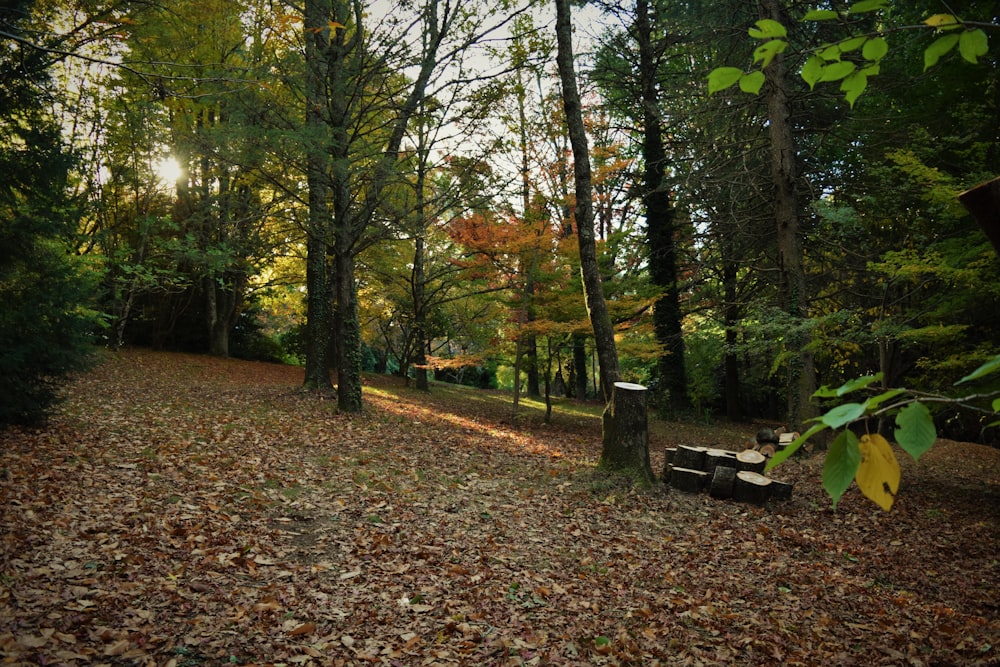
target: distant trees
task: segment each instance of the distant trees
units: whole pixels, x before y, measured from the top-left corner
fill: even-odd
[[[992,16],[986,6],[971,2],[953,22],[928,1],[911,6],[868,0],[810,13],[793,2],[682,2],[654,0],[609,4],[592,62],[564,48],[554,57],[555,34],[538,25],[532,3],[400,2],[390,12],[374,12],[363,0],[314,0],[286,12],[265,1],[79,4],[70,1],[5,7],[3,153],[11,177],[4,190],[6,235],[26,240],[7,256],[4,290],[31,283],[23,257],[69,246],[80,256],[56,263],[74,276],[83,260],[93,281],[68,280],[62,301],[92,297],[110,347],[133,343],[239,355],[246,336],[265,326],[282,329],[306,363],[306,385],[337,388],[341,410],[360,410],[363,365],[412,374],[423,388],[433,368],[477,361],[500,367],[506,385],[539,397],[560,377],[568,396],[606,396],[616,377],[660,389],[670,411],[803,421],[810,387],[880,370],[885,382],[915,384],[940,391],[958,374],[956,357],[984,361],[995,350],[997,268],[985,240],[954,201],[955,193],[1000,173],[997,149],[996,41],[980,38]],[[575,23],[559,4],[558,34],[565,47]],[[720,63],[750,64],[714,76],[710,96],[705,81]],[[957,418],[947,421],[957,434],[983,426]],[[894,25],[924,26],[883,35],[879,15]],[[955,96],[938,95],[936,76],[946,76]],[[23,32],[32,11],[46,31]],[[159,166],[172,160],[181,170],[169,176]],[[923,72],[928,47],[937,65]],[[49,20],[61,11],[78,23]],[[555,57],[563,80],[551,77]]]

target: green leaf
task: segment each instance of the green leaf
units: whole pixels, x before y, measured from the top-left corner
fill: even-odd
[[[860,36],[858,37],[850,38],[839,43],[840,52],[844,53],[854,51],[862,47],[869,39],[865,36]]]
[[[862,0],[849,7],[848,13],[853,14],[858,14],[871,12],[886,8],[887,0]]]
[[[838,14],[835,10],[814,9],[806,13],[801,20],[805,21],[820,21],[840,18]]]
[[[1000,369],[1000,355],[998,355],[985,363],[968,375],[957,381],[955,385],[961,384],[965,382],[975,380],[994,372]]]
[[[888,44],[885,38],[881,37],[877,37],[867,40],[863,47],[862,54],[867,60],[878,61],[882,59],[888,52]]]
[[[825,460],[822,478],[824,488],[831,497],[835,508],[840,498],[853,481],[861,461],[858,437],[849,430],[844,430],[832,443]]]
[[[782,38],[787,36],[787,30],[780,22],[770,19],[763,19],[756,22],[756,28],[750,28],[748,31],[749,36],[757,39],[778,38]]]
[[[959,45],[959,49],[960,53],[965,60],[973,64],[977,63],[978,58],[986,54],[988,50],[988,39],[986,33],[981,29],[970,31],[964,31],[960,34]]]
[[[910,404],[898,413],[896,417],[897,428],[894,433],[895,438],[901,448],[912,456],[916,461],[924,453],[932,447],[937,437],[936,430],[931,414],[927,407],[921,403],[917,402]]]
[[[835,62],[825,66],[820,81],[830,82],[841,80],[856,71],[856,67],[853,63],[844,61]]]
[[[813,398],[827,398],[840,397],[848,393],[865,388],[874,383],[882,380],[882,373],[877,373],[873,375],[859,377],[849,381],[835,389],[831,389],[826,386],[822,387],[813,394]]]
[[[879,405],[900,395],[906,393],[906,389],[897,388],[895,389],[891,389],[881,394],[869,398],[866,403],[869,411],[875,410]]]
[[[726,89],[737,83],[744,74],[743,70],[733,67],[722,67],[714,69],[708,76],[709,94]]]
[[[824,65],[824,61],[820,56],[813,55],[804,64],[801,71],[801,76],[806,83],[813,89],[815,85],[820,79]]]
[[[867,76],[860,72],[855,72],[844,79],[841,84],[840,90],[845,93],[845,97],[852,109],[854,104],[863,92],[867,86]]]
[[[797,438],[781,451],[776,452],[767,464],[765,469],[772,469],[795,453],[809,438],[827,428],[827,424],[819,423],[814,425],[808,430]]]
[[[762,69],[767,67],[776,55],[784,51],[788,45],[785,40],[773,39],[761,45],[755,49],[753,62],[763,61],[761,67]]]
[[[959,42],[959,35],[955,34],[950,34],[938,38],[924,51],[924,71],[937,64],[941,57],[948,53]]]
[[[759,70],[742,76],[739,81],[739,87],[743,92],[756,95],[758,94],[765,81],[765,76],[763,72]]]
[[[1000,412],[1000,398],[996,398],[992,403],[992,408],[994,412]]]
[[[855,421],[865,414],[866,410],[866,404],[852,403],[845,403],[830,410],[820,418],[823,423],[832,428],[836,429]]]
[[[841,57],[842,52],[838,44],[834,44],[824,48],[816,53],[825,61],[839,61]]]

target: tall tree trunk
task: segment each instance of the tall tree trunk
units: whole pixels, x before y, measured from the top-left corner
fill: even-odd
[[[574,159],[574,177],[576,194],[575,217],[586,306],[594,333],[600,369],[600,385],[604,400],[609,401],[612,395],[613,386],[621,377],[611,318],[604,295],[597,256],[592,195],[592,182],[589,149],[577,85],[572,44],[572,27],[569,0],[555,0],[556,10],[557,62],[562,90],[563,102]]]
[[[790,424],[797,429],[814,413],[809,401],[816,388],[814,361],[809,346],[811,336],[807,325],[808,307],[796,186],[797,173],[795,144],[792,129],[787,72],[781,54],[766,69],[767,85],[765,94],[768,107],[771,173],[774,187],[774,211],[778,243],[778,265],[780,280],[782,307],[792,318],[793,322],[786,339],[792,353],[789,358],[787,387],[788,397],[787,413]],[[784,22],[780,0],[761,0],[759,7],[762,18]]]
[[[417,390],[428,391],[429,387],[427,363],[427,335],[425,297],[424,241],[422,232],[416,236],[412,276],[412,284],[414,307],[414,358]],[[418,187],[418,215],[422,218],[423,212],[421,191]]]
[[[536,218],[531,201],[531,191],[528,134],[526,108],[527,89],[522,80],[523,71],[518,70],[519,77],[517,95],[519,134],[519,146],[521,161],[521,174],[522,222],[527,225],[533,224]],[[527,364],[527,380],[526,395],[536,398],[540,396],[540,382],[537,349],[537,336],[533,333],[524,332],[523,327],[519,334],[518,349]],[[528,255],[522,255],[521,268],[527,267],[525,274],[526,287],[524,291],[525,301],[522,305],[527,323],[535,319],[532,305],[533,301],[537,251],[533,248]],[[520,358],[514,364],[520,368]]]
[[[304,34],[306,63],[305,101],[308,203],[306,277],[306,334],[305,387],[317,389],[331,389],[329,354],[332,328],[332,296],[329,284],[329,269],[328,265],[330,217],[328,203],[327,158],[328,138],[328,120],[325,115],[327,93],[325,83],[327,67],[326,46],[322,28],[328,25],[331,9],[329,0],[306,0],[305,7]]]
[[[582,334],[576,333],[572,335],[573,345],[573,359],[572,364],[574,385],[575,389],[575,397],[581,400],[587,399],[588,379],[588,365],[586,347],[586,337]]]
[[[666,406],[672,411],[682,411],[691,407],[688,395],[678,278],[676,240],[676,217],[664,175],[668,160],[663,140],[663,131],[657,82],[657,59],[654,47],[655,10],[647,0],[638,0],[636,8],[635,36],[639,53],[639,70],[643,117],[644,199],[647,225],[647,237],[650,256],[650,276],[653,283],[664,291],[654,305],[653,321],[656,338],[666,351],[658,360],[658,371],[661,391],[666,393]]]
[[[622,383],[612,323],[603,292],[596,248],[589,149],[577,86],[573,58],[571,21],[569,0],[556,0],[557,63],[562,85],[563,101],[574,159],[574,177],[576,192],[576,206],[575,215],[586,304],[593,328],[600,367],[600,384],[606,405],[602,426],[602,452],[599,464],[602,468],[623,473],[644,485],[654,481],[649,461],[644,387]],[[639,388],[643,398],[640,402],[631,402],[615,392],[630,393],[632,388]]]
[[[722,271],[724,298],[723,314],[725,337],[724,366],[724,397],[727,418],[736,422],[743,418],[743,414],[740,385],[740,361],[736,351],[738,343],[738,329],[740,322],[737,285],[738,268],[730,248],[731,244],[728,239],[722,239]]]

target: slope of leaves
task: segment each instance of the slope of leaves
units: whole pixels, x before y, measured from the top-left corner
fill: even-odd
[[[918,463],[903,464],[901,491],[891,514],[876,509],[852,487],[833,513],[820,485],[822,459],[799,457],[782,465],[774,476],[797,482],[792,501],[760,508],[657,490],[639,493],[593,470],[600,446],[600,421],[589,407],[566,402],[547,426],[526,410],[515,419],[502,395],[440,386],[427,396],[386,378],[370,379],[364,416],[338,415],[330,399],[300,391],[301,368],[130,350],[117,354],[66,388],[66,404],[45,430],[3,432],[0,470],[0,655],[4,664],[207,665],[693,664],[995,664],[1000,658],[998,527],[1000,516],[1000,452],[979,446],[942,441]],[[711,428],[655,423],[651,442],[660,466],[665,445],[691,443],[738,447],[754,426]]]

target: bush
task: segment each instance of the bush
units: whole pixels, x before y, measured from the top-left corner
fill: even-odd
[[[48,414],[64,376],[85,366],[93,333],[100,321],[96,312],[88,308],[94,285],[80,258],[72,254],[69,239],[73,238],[79,218],[67,195],[67,179],[72,160],[61,144],[59,128],[40,112],[35,91],[28,88],[20,67],[8,67],[4,60],[17,56],[7,49],[0,57],[0,151],[0,279],[0,425],[40,422]]]

